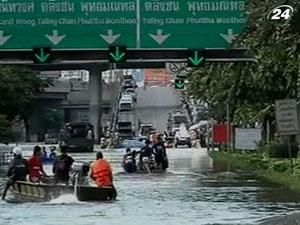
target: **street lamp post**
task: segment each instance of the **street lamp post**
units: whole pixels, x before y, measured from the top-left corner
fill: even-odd
[[[227,101],[226,106],[226,118],[227,122],[226,131],[227,147],[227,151],[229,152],[231,148],[230,147],[230,110],[229,101]]]

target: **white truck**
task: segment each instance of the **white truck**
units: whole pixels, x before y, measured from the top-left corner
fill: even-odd
[[[187,145],[190,149],[192,145],[191,140],[190,134],[189,134],[185,124],[183,123],[181,123],[179,127],[179,129],[180,130],[176,131],[175,136],[175,148],[176,148],[180,145]]]
[[[127,139],[131,138],[135,136],[135,118],[133,113],[131,112],[120,112],[118,117],[117,130],[118,133],[120,138],[123,139]]]

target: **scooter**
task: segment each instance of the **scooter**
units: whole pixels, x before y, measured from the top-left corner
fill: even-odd
[[[124,160],[126,161],[123,162],[123,166],[124,170],[128,173],[133,173],[137,171],[137,167],[132,157],[130,157]]]

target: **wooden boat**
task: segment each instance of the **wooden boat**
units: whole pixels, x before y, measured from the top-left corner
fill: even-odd
[[[40,183],[34,183],[23,181],[16,181],[10,188],[10,190],[13,195],[15,200],[24,202],[31,201],[36,201],[40,202],[49,201],[58,197],[61,195],[74,193],[74,188],[73,186],[63,185],[56,185]]]
[[[115,188],[113,187],[103,187],[103,188],[88,186],[79,185],[77,186],[76,187],[76,196],[79,201],[108,201],[115,200],[117,196],[117,193]]]
[[[52,184],[34,183],[23,181],[17,181],[9,188],[14,197],[14,200],[22,202],[26,202],[30,201],[37,202],[46,202],[59,197],[60,196],[66,194],[74,194],[74,191],[76,196],[79,201],[100,201],[115,200],[117,195],[116,189],[114,187],[100,188],[92,186],[86,185],[66,185],[60,184],[54,185]]]

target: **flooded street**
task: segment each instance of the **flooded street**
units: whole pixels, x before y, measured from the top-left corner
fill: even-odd
[[[300,4],[300,0],[280,1],[242,0],[91,0],[0,0],[0,225],[300,225]]]
[[[118,200],[112,203],[86,203],[78,202],[73,195],[65,195],[46,203],[30,203],[14,204],[0,201],[0,224],[37,225],[42,224],[46,225],[67,224],[77,225],[81,224],[90,225],[102,224],[109,225],[120,225],[145,224],[149,225],[182,224],[190,225],[219,224],[255,224],[263,219],[276,215],[283,214],[300,209],[299,199],[293,195],[289,196],[287,191],[272,187],[257,181],[250,176],[231,173],[224,171],[214,171],[219,167],[214,166],[206,151],[198,149],[169,149],[170,168],[166,174],[136,175],[125,174],[120,166],[123,150],[104,151],[105,157],[111,162],[115,176],[115,184],[118,191]],[[72,154],[76,160],[90,161],[94,159],[94,154]],[[50,171],[50,167],[46,166],[47,171]]]
[[[214,164],[205,149],[193,149],[181,148],[177,149],[168,149],[169,163],[169,170],[164,174],[154,174],[148,175],[124,173],[120,163],[125,149],[105,150],[104,155],[112,165],[115,183],[118,193],[117,201],[110,203],[85,203],[77,201],[74,195],[65,195],[46,203],[31,203],[13,204],[0,201],[0,224],[13,225],[55,225],[60,224],[83,225],[94,225],[98,224],[113,225],[132,225],[136,224],[159,225],[177,225],[181,224],[190,225],[226,224],[231,225],[257,224],[264,219],[275,216],[297,211],[300,207],[299,201],[300,197],[288,191],[259,182],[249,174],[238,174],[227,171],[228,167]],[[152,123],[160,130],[166,129],[167,114],[180,106],[179,98],[171,88],[151,87],[145,91],[140,89],[138,95],[138,103],[136,109],[136,118],[143,119],[143,121]],[[76,160],[88,162],[94,160],[95,153],[74,153],[70,155]],[[23,145],[24,155],[27,159],[32,153],[33,144]],[[51,165],[45,165],[46,171],[51,175]]]

